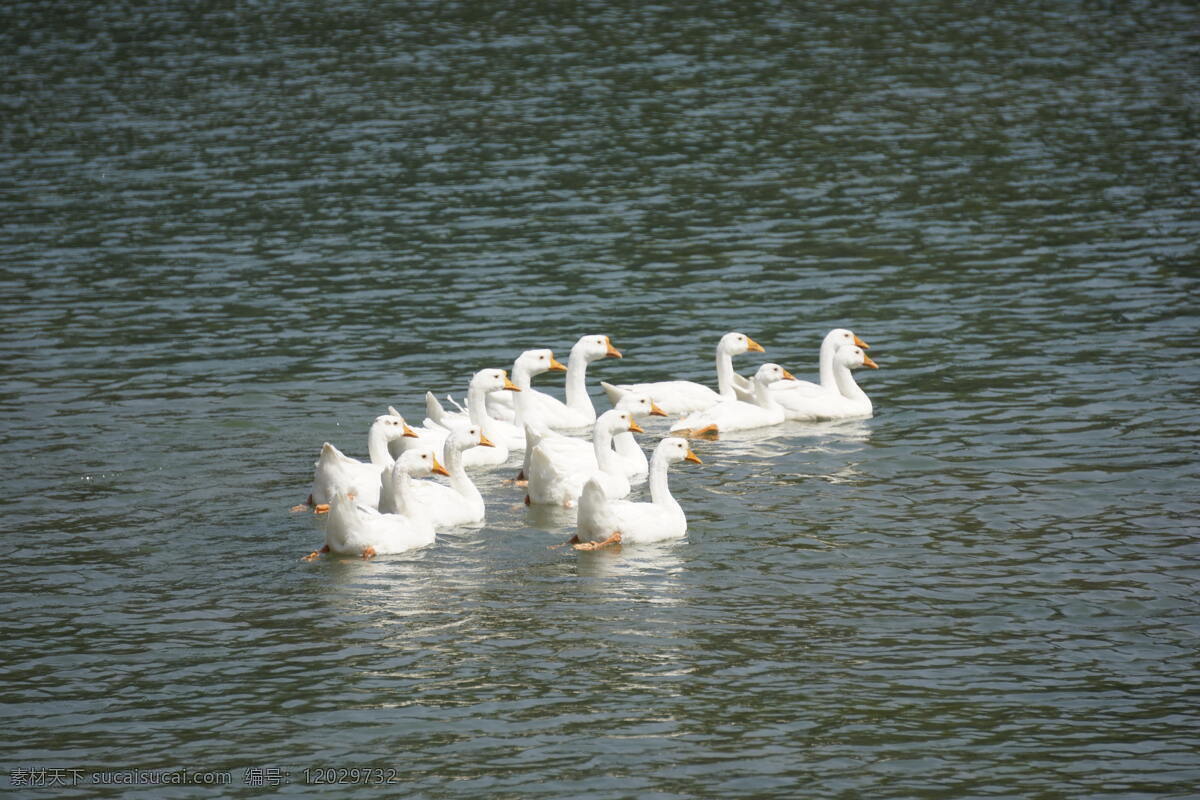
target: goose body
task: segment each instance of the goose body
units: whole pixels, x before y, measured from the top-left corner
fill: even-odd
[[[819,352],[819,383],[801,380],[773,385],[771,390],[776,391],[786,390],[792,392],[812,393],[837,390],[837,384],[834,372],[834,358],[838,348],[844,345],[856,345],[867,351],[870,346],[852,331],[842,328],[836,328],[829,331],[823,339]],[[743,395],[742,390],[738,390],[739,399],[754,402],[752,388],[749,395]]]
[[[306,560],[311,560],[322,552],[331,552],[341,555],[361,555],[364,559],[379,554],[397,553],[432,544],[436,535],[432,520],[412,495],[412,477],[428,475],[435,471],[443,471],[430,448],[407,450],[394,464],[384,469],[380,478],[388,487],[382,492],[394,501],[395,512],[385,513],[357,501],[351,492],[339,489],[333,497],[325,525],[326,541],[322,550],[309,555]]]
[[[736,399],[735,384],[740,377],[734,372],[732,357],[750,351],[764,352],[762,346],[746,335],[736,332],[729,332],[722,337],[716,348],[717,391],[697,382],[677,380],[632,384],[602,384],[611,401],[615,406],[621,391],[632,391],[647,395],[669,415],[676,416],[690,413],[711,407],[723,399]]]
[[[701,463],[682,438],[666,437],[656,446],[649,469],[650,502],[632,502],[611,499],[606,493],[603,484],[593,478],[585,482],[579,503],[577,535],[571,540],[577,549],[589,550],[613,544],[642,544],[682,538],[688,529],[684,510],[670,493],[667,474],[669,464],[685,460]]]
[[[588,478],[595,477],[604,486],[610,497],[621,498],[630,492],[630,483],[620,459],[612,447],[612,437],[621,430],[643,432],[628,411],[613,409],[601,415],[595,423],[592,444],[592,452],[586,456],[581,453],[575,440],[566,437],[551,435],[541,437],[530,453],[526,476],[528,480],[527,503],[557,504],[569,508],[575,505]],[[531,429],[529,434],[537,436],[536,432]]]
[[[328,441],[324,443],[314,467],[314,475],[308,503],[315,506],[329,504],[337,492],[358,491],[358,503],[374,506],[378,504],[380,475],[393,461],[389,451],[389,444],[404,437],[417,437],[416,433],[405,422],[403,418],[389,413],[375,418],[368,432],[368,445],[369,461],[363,462],[346,455]]]
[[[709,409],[691,414],[675,423],[671,428],[671,432],[680,435],[710,435],[777,425],[785,420],[785,411],[768,387],[774,382],[784,380],[795,380],[791,374],[777,364],[768,363],[761,366],[754,376],[756,404],[734,399],[725,399]]]
[[[826,387],[825,380],[813,389],[812,383],[793,391],[782,382],[770,385],[770,396],[783,408],[786,419],[802,421],[813,421],[870,418],[873,414],[873,406],[871,401],[854,379],[851,370],[863,366],[878,368],[877,364],[857,345],[840,345],[830,360],[831,386]]]

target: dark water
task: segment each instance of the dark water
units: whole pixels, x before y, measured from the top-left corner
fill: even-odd
[[[322,769],[381,768],[408,797],[1196,797],[1200,785],[1198,437],[1200,13],[1192,3],[1022,3],[993,7],[931,1],[901,4],[649,6],[604,4],[6,4],[0,11],[0,302],[5,317],[0,415],[7,488],[0,699],[4,786],[75,776],[75,786],[17,788],[18,796],[208,797],[306,790]],[[607,332],[627,358],[594,364],[591,380],[711,379],[714,340],[742,329],[801,377],[813,378],[820,336],[845,325],[869,341],[881,369],[860,377],[878,412],[869,422],[784,428],[697,446],[705,465],[676,468],[671,482],[691,521],[683,544],[586,556],[546,548],[571,531],[564,513],[527,512],[501,469],[481,479],[490,519],[408,557],[299,563],[321,534],[286,508],[303,499],[322,440],[363,456],[368,423],[390,403],[419,420],[424,390],[462,394],[468,374],[538,345],[564,354],[581,333]],[[226,788],[96,785],[92,772],[230,771]],[[331,796],[378,795],[379,787],[341,784]]]

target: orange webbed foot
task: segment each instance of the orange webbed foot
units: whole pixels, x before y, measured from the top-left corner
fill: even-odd
[[[311,561],[317,559],[322,554],[328,553],[330,549],[327,543],[319,549],[302,558],[303,561]]]
[[[597,542],[580,542],[573,544],[573,548],[580,551],[595,551],[606,547],[619,545],[622,539],[620,532],[613,532],[607,539]]]

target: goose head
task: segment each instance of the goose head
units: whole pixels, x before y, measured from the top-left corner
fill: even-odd
[[[411,477],[426,477],[432,474],[437,474],[448,476],[448,471],[438,462],[434,450],[430,448],[414,448],[404,452],[393,467],[397,466]]]
[[[755,341],[744,334],[737,332],[729,332],[722,337],[719,344],[721,351],[731,355],[737,355],[752,351],[759,352],[765,352],[763,347]]]
[[[850,369],[855,369],[864,366],[875,369],[878,369],[878,364],[865,354],[862,348],[856,345],[840,346],[835,356],[835,363]]]
[[[634,392],[625,392],[614,408],[622,410],[629,411],[635,418],[649,416],[668,416],[648,395]]]
[[[837,348],[848,345],[852,345],[857,346],[865,350],[869,349],[869,345],[850,330],[842,328],[836,328],[827,333],[823,341],[823,347],[828,345]]]
[[[788,371],[779,365],[772,363],[765,363],[755,372],[754,380],[765,387],[776,381],[783,380],[796,380],[794,376]]]
[[[699,464],[703,463],[690,448],[686,440],[679,437],[666,437],[660,441],[656,449],[662,452],[669,463],[677,462],[685,460]]]
[[[484,369],[477,372],[471,379],[471,386],[481,388],[488,392],[501,390],[522,391],[508,377],[507,371],[500,369]]]
[[[554,357],[553,352],[549,349],[535,349],[523,352],[514,363],[513,371],[515,374],[519,370],[530,376],[537,375],[550,370],[566,371],[566,367]]]
[[[390,442],[405,437],[418,438],[418,435],[393,408],[389,407],[389,414],[377,416],[372,424],[372,429],[378,429],[383,431],[386,441]]]
[[[630,411],[621,409],[613,409],[602,414],[596,421],[596,431],[602,430],[612,434],[628,431],[639,433],[644,433],[643,429],[638,425]]]
[[[571,359],[580,358],[587,362],[607,357],[623,358],[622,354],[613,346],[608,336],[597,334],[582,336],[571,349]]]
[[[477,446],[495,447],[493,443],[485,436],[480,426],[473,425],[453,431],[446,441],[446,445],[461,451]]]

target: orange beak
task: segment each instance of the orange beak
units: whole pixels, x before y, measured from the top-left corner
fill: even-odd
[[[521,389],[513,383],[511,381],[506,375],[504,379],[504,384],[502,388],[506,390],[519,392]]]
[[[557,371],[566,371],[567,367],[565,366],[555,358],[551,355],[551,363],[549,369]]]
[[[609,357],[623,358],[622,354],[613,346],[610,340],[606,336],[606,343],[607,347],[606,356]]]
[[[331,507],[330,504],[319,504],[314,507],[314,514],[325,514],[329,513]]]
[[[747,337],[747,348],[748,352],[765,352],[764,348],[758,343],[751,338]]]
[[[661,416],[665,417],[668,416],[665,411],[664,411],[651,400],[651,406],[650,415],[655,416]]]
[[[855,345],[859,346],[859,347],[864,349],[869,349],[869,346],[866,342],[856,335],[853,336]]]
[[[684,460],[690,461],[699,464],[703,463],[699,457],[692,451],[689,448],[685,456]]]
[[[446,469],[436,458],[436,456],[433,456],[433,465],[432,472],[435,474],[439,474],[447,477],[451,476]]]
[[[783,380],[796,380],[793,374],[792,374],[787,370],[783,368]]]
[[[413,438],[419,438],[419,436],[411,427],[404,423],[403,426],[403,436]]]
[[[879,369],[878,364],[869,357],[864,354],[864,366],[866,366],[875,369]]]
[[[637,423],[637,422],[631,419],[630,424],[628,430],[632,432],[641,433],[645,432]]]
[[[481,432],[480,437],[479,445],[483,446],[494,447],[494,443],[492,442]]]

